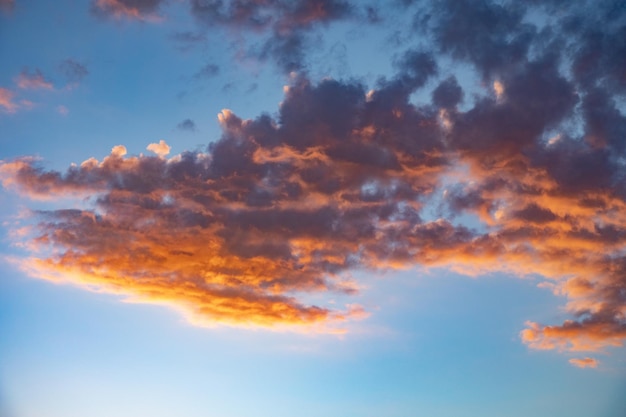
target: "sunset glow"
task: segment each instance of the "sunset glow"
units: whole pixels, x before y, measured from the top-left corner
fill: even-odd
[[[0,55],[7,64],[0,71],[0,195],[3,230],[2,314],[6,337],[0,341],[0,414],[4,416],[350,416],[622,416],[626,411],[626,137],[626,8],[620,1],[514,1],[178,0],[0,1]],[[98,389],[108,390],[111,401],[96,400]],[[171,398],[157,381],[171,381]],[[59,381],[49,394],[44,387],[51,380]]]

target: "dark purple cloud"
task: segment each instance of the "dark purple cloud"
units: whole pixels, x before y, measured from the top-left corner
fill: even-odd
[[[440,51],[451,54],[455,58],[472,62],[486,76],[505,71],[511,66],[525,60],[536,31],[533,26],[524,22],[523,18],[525,10],[521,4],[509,2],[503,4],[487,1],[476,2],[469,0],[446,0],[432,2],[432,8],[425,14],[418,15],[418,21],[423,22],[423,26],[428,26],[432,37]]]
[[[191,0],[191,11],[199,23],[205,27],[222,27],[250,33],[264,40],[251,49],[251,53],[263,59],[273,60],[284,72],[298,71],[304,68],[304,57],[311,46],[308,34],[319,26],[355,16],[356,6],[345,0],[298,0],[294,1],[276,0],[267,1],[235,0],[226,1],[214,0]]]

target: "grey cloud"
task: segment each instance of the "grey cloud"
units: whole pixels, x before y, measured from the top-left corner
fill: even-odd
[[[178,124],[177,127],[179,130],[188,131],[192,131],[190,132],[196,131],[196,125],[194,121],[190,119],[185,119]]]
[[[439,84],[432,94],[432,101],[436,106],[446,108],[452,108],[458,105],[463,100],[463,91],[454,76],[450,76]]]
[[[202,67],[194,76],[194,78],[199,79],[205,79],[212,78],[219,74],[220,70],[219,66],[215,65],[216,64],[209,63]]]
[[[68,81],[72,83],[79,83],[90,73],[86,65],[75,60],[70,58],[68,58],[62,62],[59,66],[60,70]]]
[[[243,31],[251,31],[264,39],[255,47],[251,48],[251,53],[263,59],[271,59],[285,72],[303,70],[306,50],[310,47],[308,35],[315,27],[355,15],[354,8],[348,1],[336,0],[303,0],[291,1],[277,0],[265,2],[255,2],[236,0],[225,2],[213,0],[192,0],[191,5],[192,13],[201,24],[207,27],[219,26],[232,28]]]
[[[200,45],[206,42],[208,40],[204,34],[190,31],[183,31],[181,32],[176,32],[170,35],[170,39],[174,42],[181,51],[185,51],[189,50],[195,46]]]

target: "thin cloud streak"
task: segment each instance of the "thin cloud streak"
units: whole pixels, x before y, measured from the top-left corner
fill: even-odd
[[[581,368],[595,368],[599,365],[599,361],[593,358],[587,357],[583,358],[573,358],[569,360],[570,363],[575,366]]]

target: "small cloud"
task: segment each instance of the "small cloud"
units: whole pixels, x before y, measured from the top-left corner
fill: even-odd
[[[127,154],[127,150],[125,146],[123,145],[117,145],[112,148],[111,155],[114,156],[121,157]]]
[[[185,119],[176,126],[180,130],[194,132],[192,131],[196,131],[196,125],[194,121],[190,119]]]
[[[163,20],[157,13],[158,7],[164,0],[94,0],[92,3],[92,9],[93,13],[99,16],[116,19],[125,19],[138,20],[152,22],[159,22]]]
[[[60,70],[69,82],[73,84],[77,84],[81,82],[83,78],[87,76],[89,72],[88,68],[83,64],[76,61],[72,59],[66,59],[59,66]]]
[[[16,80],[17,86],[21,89],[29,89],[33,90],[38,89],[44,89],[51,90],[54,88],[51,82],[46,79],[43,75],[39,69],[32,72],[28,70],[23,70],[18,76]]]
[[[219,73],[219,68],[217,65],[213,64],[207,64],[198,71],[194,76],[194,78],[199,79],[204,79],[211,78],[215,76]]]
[[[589,357],[584,357],[586,358],[573,358],[569,360],[569,363],[577,367],[582,368],[597,368],[599,361],[593,358]]]
[[[505,91],[504,86],[499,80],[495,80],[493,84],[493,89],[496,95],[496,99],[499,100],[501,100]]]
[[[15,113],[19,106],[13,101],[14,93],[10,90],[0,87],[0,108],[3,108],[5,112],[10,113]]]
[[[358,304],[347,304],[346,306],[348,309],[346,315],[347,318],[349,318],[353,320],[362,320],[368,318],[371,314],[367,311],[366,311],[364,307]]]
[[[67,116],[69,113],[69,111],[67,107],[63,105],[59,105],[57,108],[57,112],[61,115],[63,116]]]
[[[158,143],[152,143],[148,145],[146,149],[162,157],[168,155],[170,152],[171,148],[164,140],[160,140],[160,142]]]
[[[206,41],[206,37],[204,34],[187,31],[182,32],[176,32],[169,37],[176,43],[178,50],[185,51],[189,50],[195,46],[203,43]]]

